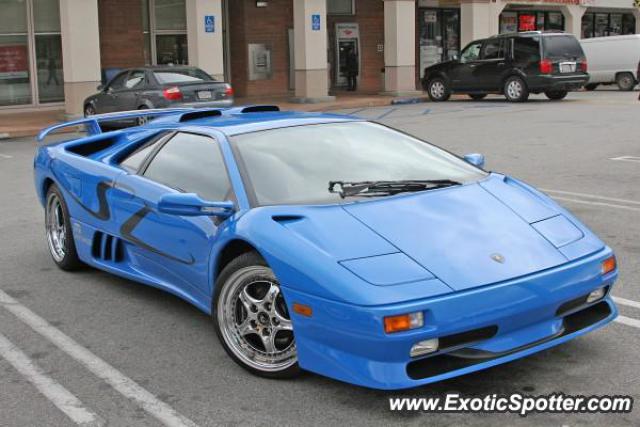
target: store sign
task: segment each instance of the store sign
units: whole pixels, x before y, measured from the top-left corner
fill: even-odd
[[[518,31],[532,31],[536,30],[536,14],[521,14],[519,17],[518,27]]]
[[[312,16],[311,14],[312,22],[312,31],[320,31],[321,27],[321,16],[318,14],[313,14]]]
[[[338,39],[357,39],[359,36],[359,28],[357,23],[336,23],[336,35]]]
[[[21,79],[28,78],[28,54],[26,45],[4,45],[0,47],[0,80],[15,79]]]
[[[214,33],[215,31],[215,16],[211,15],[206,15],[204,16],[204,20],[205,32],[208,33]]]
[[[514,4],[548,4],[569,5],[584,5],[588,4],[591,0],[507,0],[507,3]]]

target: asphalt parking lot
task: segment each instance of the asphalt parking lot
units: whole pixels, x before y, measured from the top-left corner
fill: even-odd
[[[43,211],[35,196],[32,181],[32,162],[35,143],[32,139],[0,141],[0,283],[0,351],[0,426],[64,426],[73,424],[55,405],[65,405],[88,423],[121,426],[152,426],[161,423],[208,425],[390,425],[640,425],[640,407],[628,414],[533,414],[525,418],[507,414],[442,414],[389,412],[388,397],[426,397],[455,391],[469,395],[523,393],[539,395],[560,392],[576,395],[632,395],[640,403],[640,289],[637,284],[640,271],[640,129],[638,93],[600,90],[570,94],[564,102],[550,102],[540,95],[523,104],[509,104],[497,96],[481,101],[455,101],[341,111],[383,122],[423,138],[456,153],[480,152],[487,156],[486,168],[516,176],[547,192],[584,221],[617,252],[621,275],[614,291],[622,317],[605,328],[561,346],[512,363],[418,389],[391,393],[364,389],[310,374],[293,381],[271,381],[251,376],[230,360],[218,342],[208,317],[182,300],[157,290],[90,269],[71,274],[56,269],[44,240]],[[17,371],[15,359],[23,369]]]

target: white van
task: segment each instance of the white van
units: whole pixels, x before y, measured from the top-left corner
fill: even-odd
[[[586,54],[590,78],[585,88],[592,91],[600,84],[617,84],[620,90],[629,91],[633,89],[638,82],[637,70],[640,59],[640,34],[615,36],[591,38],[580,40],[583,49]]]

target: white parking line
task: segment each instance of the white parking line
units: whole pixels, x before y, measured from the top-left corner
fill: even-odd
[[[623,203],[635,205],[640,205],[640,201],[636,201],[627,199],[606,197],[592,194],[575,192],[563,191],[559,190],[547,189],[541,188],[542,191],[549,193],[555,193],[565,195],[584,197],[592,199],[602,200],[606,201]]]
[[[617,322],[630,326],[637,328],[640,328],[640,320],[635,319],[620,315],[618,315],[618,317],[614,320]]]
[[[41,393],[77,425],[84,426],[100,426],[104,425],[104,420],[88,409],[83,404],[79,399],[65,388],[43,372],[41,368],[33,363],[31,359],[3,335],[0,333],[0,355],[6,360],[25,378],[37,388],[40,393]]]
[[[636,162],[636,163],[640,162],[640,157],[636,156],[620,156],[618,157],[610,158],[610,160],[619,161],[623,161]]]
[[[110,385],[121,394],[135,402],[144,410],[166,426],[179,427],[187,426],[196,427],[195,423],[181,414],[128,377],[81,345],[71,338],[4,292],[0,289],[0,306],[2,306],[35,331],[44,337],[95,375]]]
[[[572,198],[560,197],[552,195],[553,199],[565,201],[574,203],[591,205],[596,206],[602,206],[626,210],[636,211],[640,212],[640,206],[636,207],[621,205],[602,202],[598,202],[582,200]]]
[[[613,299],[616,303],[640,309],[640,302],[635,301],[626,299],[625,298],[617,297],[614,296]]]
[[[13,156],[2,154],[0,154],[0,158],[7,159],[11,159],[12,157]]]

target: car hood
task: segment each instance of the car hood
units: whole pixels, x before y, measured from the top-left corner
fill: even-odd
[[[381,199],[374,201],[346,205],[342,208],[356,218],[454,290],[462,290],[504,281],[554,267],[567,262],[575,255],[564,255],[562,248],[584,238],[586,234],[564,212],[532,194],[526,188],[506,182],[505,177],[492,175],[483,182]],[[590,245],[588,251],[603,248],[602,242]]]

